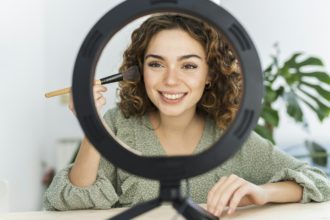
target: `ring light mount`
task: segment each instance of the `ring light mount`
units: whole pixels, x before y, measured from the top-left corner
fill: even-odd
[[[263,91],[262,80],[262,71],[258,55],[252,41],[244,29],[235,18],[222,8],[212,2],[203,0],[127,0],[107,12],[92,28],[85,39],[78,53],[74,69],[72,90],[74,103],[79,122],[89,140],[105,158],[109,160],[115,165],[133,174],[160,181],[160,193],[159,198],[138,205],[111,219],[129,219],[158,206],[164,201],[170,201],[177,210],[188,219],[217,219],[195,204],[188,198],[182,198],[180,191],[180,180],[202,174],[219,165],[232,156],[240,147],[256,124],[260,111]],[[235,119],[220,139],[214,145],[200,154],[189,156],[163,157],[141,157],[124,148],[109,134],[98,115],[94,102],[92,90],[96,65],[102,51],[110,39],[124,26],[135,19],[153,13],[167,11],[187,14],[200,18],[210,23],[225,35],[233,47],[240,62],[244,80],[243,93],[240,108]]]

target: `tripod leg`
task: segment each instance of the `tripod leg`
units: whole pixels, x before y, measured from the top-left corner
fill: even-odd
[[[219,218],[211,214],[205,210],[188,198],[177,200],[173,202],[173,207],[185,217],[186,219],[191,220],[218,220]]]
[[[109,220],[124,220],[131,219],[141,214],[157,207],[161,205],[161,200],[158,198],[151,200],[137,205],[132,207],[129,209],[113,217],[108,219]]]

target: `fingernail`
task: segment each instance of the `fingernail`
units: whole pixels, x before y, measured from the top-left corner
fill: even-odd
[[[232,208],[229,208],[227,213],[230,214],[232,214],[233,210]]]

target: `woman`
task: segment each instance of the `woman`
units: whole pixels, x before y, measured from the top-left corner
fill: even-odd
[[[238,109],[242,88],[242,80],[235,56],[221,34],[202,21],[187,16],[171,14],[162,14],[148,18],[132,35],[132,42],[124,54],[124,60],[120,69],[123,71],[133,65],[137,65],[143,75],[141,82],[120,82],[120,101],[117,108],[108,111],[104,117],[105,121],[119,139],[145,156],[164,155],[191,155],[204,150],[218,139],[233,119]],[[191,198],[198,203],[207,203],[207,210],[219,217],[228,206],[228,214],[233,213],[237,207],[251,204],[262,205],[272,202],[278,203],[295,202],[325,201],[330,199],[330,187],[329,180],[321,171],[293,158],[273,147],[271,143],[252,133],[240,151],[222,165],[202,175],[191,179]],[[104,209],[121,206],[130,206],[157,197],[158,193],[158,182],[137,177],[115,167],[103,158],[85,138],[81,145],[75,163],[57,174],[45,195],[45,207],[49,210],[92,209]],[[106,90],[105,86],[98,85],[93,88],[97,108],[101,109],[105,102],[103,94]],[[71,101],[70,110],[74,111]]]

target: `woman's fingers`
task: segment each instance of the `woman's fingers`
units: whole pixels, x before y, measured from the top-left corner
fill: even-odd
[[[237,190],[236,190],[231,199],[228,208],[228,214],[232,214],[236,209],[237,207],[240,203],[244,196],[248,194],[249,190],[249,189],[248,185],[245,184]]]
[[[96,85],[93,87],[93,91],[94,99],[96,102],[101,97],[103,96],[102,92],[103,93],[107,91],[107,88],[105,86],[101,85]]]
[[[70,92],[69,105],[68,106],[71,112],[75,115],[76,115],[74,107],[73,102],[72,94]]]
[[[93,92],[95,104],[98,110],[99,110],[106,104],[106,100],[104,96],[103,97],[103,93],[107,91],[107,88],[105,86],[101,85],[95,85],[93,88]]]
[[[96,92],[106,92],[107,90],[107,88],[105,86],[101,85],[94,85],[93,90],[94,94]]]
[[[220,216],[223,210],[227,205],[229,202],[232,195],[236,189],[240,187],[244,182],[244,180],[233,174],[234,175],[232,175],[228,177],[222,177],[218,182],[211,190],[208,195],[207,206],[209,211],[214,214],[218,216]]]
[[[103,95],[103,94],[99,92],[97,92],[94,94],[94,98],[95,102],[104,96]]]
[[[216,210],[215,214],[216,216],[220,216],[225,208],[229,205],[230,201],[233,197],[236,191],[243,187],[244,187],[245,182],[241,178],[237,178],[237,179],[223,190],[223,192],[219,195],[218,200],[216,206]]]
[[[219,181],[215,184],[209,192],[208,194],[207,201],[207,210],[212,213],[214,213],[215,209],[215,204],[216,198],[215,194],[216,192],[223,184],[227,179],[229,177],[223,176],[225,177],[221,177]]]
[[[105,86],[101,85],[94,85],[93,90],[93,95],[95,104],[98,110],[99,110],[106,104],[106,100],[104,96],[103,97],[103,93],[107,91],[107,88]],[[69,108],[76,116],[75,107],[74,109],[72,94],[70,93]]]
[[[214,214],[217,216],[220,216],[225,208],[229,203],[235,192],[237,190],[241,187],[246,183],[246,181],[239,177],[235,175],[231,175],[228,179],[227,184],[224,185],[220,191],[219,189],[219,193],[215,195],[217,199],[215,206],[215,210]]]
[[[106,104],[106,100],[103,96],[101,97],[97,100],[96,105],[97,109],[99,110]]]

